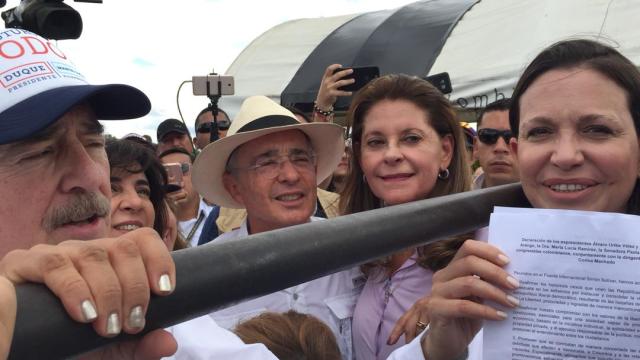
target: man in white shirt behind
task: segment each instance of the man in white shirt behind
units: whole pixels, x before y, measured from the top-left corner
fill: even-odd
[[[192,170],[193,158],[189,152],[179,147],[167,149],[158,156],[166,167],[169,164],[179,164],[182,175],[182,180],[180,189],[168,193],[167,195],[175,202],[177,210],[176,215],[181,233],[185,238],[186,242],[193,247],[197,246],[203,228],[204,222],[212,209],[212,206],[208,205],[193,187],[191,174]]]

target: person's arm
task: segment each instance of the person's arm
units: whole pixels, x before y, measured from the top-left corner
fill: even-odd
[[[0,359],[6,359],[8,355],[12,339],[16,315],[16,299],[15,290],[12,283],[3,277],[0,277]]]
[[[415,335],[417,322],[429,323],[429,327],[411,342],[395,351],[389,359],[397,360],[404,359],[418,359],[422,358],[430,360],[451,359],[467,359],[467,348],[481,328],[483,320],[501,321],[507,318],[505,314],[488,305],[483,304],[486,299],[510,307],[516,307],[518,301],[507,293],[517,288],[518,282],[502,268],[510,261],[500,250],[490,244],[468,239],[459,250],[449,265],[434,274],[431,295],[419,301],[399,320],[389,340],[395,342],[403,333],[409,338]]]
[[[327,67],[323,76],[319,90],[314,104],[313,117],[312,122],[332,122],[334,114],[333,111],[333,106],[337,100],[337,96],[350,96],[353,94],[348,91],[343,91],[338,88],[354,83],[356,81],[351,78],[343,79],[347,76],[353,73],[353,69],[348,69],[340,71],[334,74],[334,71],[342,67],[340,64],[332,64]]]
[[[518,301],[508,293],[519,286],[516,279],[502,268],[511,261],[498,249],[490,244],[474,240],[467,240],[459,250],[449,265],[434,274],[432,291],[425,309],[429,320],[429,329],[425,334],[421,342],[423,353],[428,360],[457,359],[463,357],[468,346],[481,328],[483,320],[500,321],[506,319],[506,314],[485,303],[491,301],[512,308],[518,306]]]
[[[426,311],[430,297],[429,296],[425,296],[412,305],[412,306],[396,323],[390,334],[389,338],[387,342],[391,345],[396,344],[400,337],[404,334],[406,344],[410,343],[416,336],[420,335],[429,322],[427,311]]]
[[[118,238],[108,238],[86,241],[66,241],[57,245],[37,245],[28,250],[15,250],[8,253],[0,262],[0,273],[15,284],[27,282],[43,283],[59,298],[71,318],[82,323],[91,323],[98,335],[111,337],[123,332],[131,334],[138,333],[144,328],[146,312],[151,292],[160,296],[168,295],[174,290],[176,281],[174,263],[164,243],[153,229],[143,228],[128,233]],[[161,330],[151,332],[138,341],[120,343],[106,348],[90,355],[104,358],[157,358],[175,353],[176,345],[171,335]]]

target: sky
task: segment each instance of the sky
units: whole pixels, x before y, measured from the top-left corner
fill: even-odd
[[[396,8],[414,2],[403,0],[275,0],[269,1],[247,0],[185,0],[177,1],[155,0],[104,0],[103,4],[82,3],[65,0],[66,4],[71,6],[79,12],[83,21],[83,31],[80,39],[59,41],[57,45],[75,64],[92,84],[125,83],[139,88],[148,95],[153,106],[150,114],[141,119],[103,122],[107,133],[119,137],[132,132],[151,135],[155,139],[157,125],[166,118],[179,118],[176,98],[180,84],[195,75],[205,75],[214,70],[218,73],[224,73],[238,55],[254,39],[276,25],[292,19],[326,17]],[[190,84],[185,84],[180,91],[180,106],[185,120],[191,129],[196,115],[208,102],[207,97],[193,97]],[[8,0],[2,12],[19,5],[19,0]]]

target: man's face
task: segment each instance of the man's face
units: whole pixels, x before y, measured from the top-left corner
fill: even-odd
[[[191,177],[191,160],[189,156],[185,154],[181,153],[172,153],[162,157],[160,161],[164,164],[173,163],[183,163],[188,164],[187,171],[183,173],[183,185],[182,190],[178,190],[186,192],[186,198],[175,201],[179,203],[189,202],[200,195],[193,189]]]
[[[210,143],[210,132],[201,131],[203,132],[198,131],[201,124],[213,122],[213,116],[211,112],[206,112],[197,117],[196,132],[196,136],[194,139],[194,143],[198,149],[202,149]],[[217,117],[217,121],[224,121],[229,122],[230,118],[229,120],[225,113],[219,112]],[[218,137],[221,138],[226,137],[227,129],[224,130],[218,130]]]
[[[109,165],[104,146],[102,128],[89,106],[76,106],[53,124],[28,140],[0,146],[0,221],[0,258],[13,249],[25,249],[41,243],[56,244],[68,239],[88,240],[107,236],[109,225],[110,196]]]
[[[176,132],[171,132],[167,134],[161,139],[158,139],[159,143],[158,144],[157,153],[160,154],[165,151],[172,148],[182,148],[190,153],[192,150],[191,144],[188,135]]]
[[[479,162],[485,174],[483,187],[488,187],[510,183],[517,182],[519,178],[517,161],[510,148],[508,143],[502,137],[498,137],[496,142],[492,144],[481,141],[477,136],[474,140],[474,148],[473,155]],[[508,115],[508,111],[491,111],[484,114],[482,118],[481,124],[478,129],[479,133],[483,129],[492,129],[500,131],[510,130]]]
[[[303,133],[297,130],[290,130],[263,136],[246,143],[237,149],[231,165],[234,169],[231,173],[225,173],[224,178],[225,187],[236,201],[244,205],[247,211],[250,229],[252,233],[256,233],[290,226],[307,222],[314,211],[316,204],[316,170],[315,161],[305,162],[305,157],[313,152],[309,143]],[[264,171],[269,166],[275,166],[274,162],[279,163],[272,177]],[[266,164],[261,169],[254,166],[262,164]]]

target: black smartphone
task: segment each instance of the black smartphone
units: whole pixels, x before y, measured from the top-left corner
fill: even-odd
[[[356,79],[354,83],[339,88],[339,90],[355,92],[364,87],[367,83],[376,78],[379,77],[379,68],[376,66],[368,66],[364,67],[353,67],[353,73],[347,77],[342,78],[347,79],[351,78]],[[339,68],[334,70],[334,74],[340,71],[345,70],[350,68]]]
[[[448,94],[452,92],[452,87],[450,79],[448,72],[444,72],[425,77],[424,79],[429,82],[438,89],[444,94]]]

